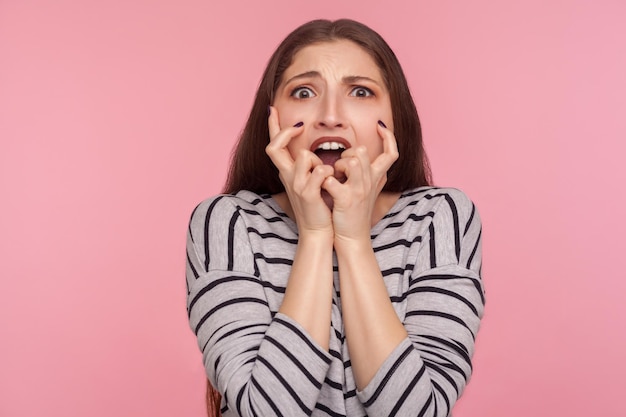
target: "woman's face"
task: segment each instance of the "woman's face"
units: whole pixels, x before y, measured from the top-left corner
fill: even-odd
[[[382,139],[377,132],[377,124],[380,119],[393,132],[393,121],[389,93],[386,87],[380,70],[371,56],[356,44],[347,39],[308,45],[295,54],[292,64],[286,70],[276,93],[273,105],[277,111],[281,128],[294,125],[299,122],[304,122],[303,132],[292,139],[287,148],[295,159],[302,148],[314,151],[322,142],[337,142],[348,148],[362,145],[367,148],[371,162],[383,151]]]

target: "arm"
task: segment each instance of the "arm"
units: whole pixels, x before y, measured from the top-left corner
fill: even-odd
[[[392,133],[380,123],[375,126],[383,143],[383,152],[370,164],[366,148],[362,146],[345,151],[342,155],[342,159],[335,164],[335,168],[345,173],[347,180],[343,185],[333,178],[326,179],[325,186],[334,199],[333,222],[335,229],[334,247],[337,254],[342,304],[342,314],[352,367],[357,388],[362,389],[367,385],[396,347],[407,337],[407,333],[397,315],[390,301],[385,284],[372,247],[370,232],[375,210],[383,199],[380,194],[386,180],[386,173],[398,156],[397,144]]]
[[[302,125],[280,129],[277,111],[271,107],[268,122],[270,141],[265,151],[279,171],[281,180],[285,187],[290,207],[291,215],[297,223],[299,236],[298,244],[287,287],[280,311],[300,324],[320,346],[327,350],[329,346],[333,281],[332,270],[333,230],[330,211],[321,197],[321,183],[334,172],[332,167],[327,166],[312,152],[303,149],[294,161],[287,147],[290,141],[302,132]]]
[[[192,216],[188,246],[188,277],[190,321],[203,351],[207,373],[213,385],[222,393],[229,408],[241,415],[311,415],[330,363],[328,351],[332,294],[332,228],[329,211],[320,196],[320,185],[326,175],[332,174],[332,168],[323,166],[314,153],[303,154],[294,161],[286,148],[291,138],[302,132],[297,126],[280,130],[276,113],[273,109],[269,121],[270,141],[266,151],[278,169],[289,198],[299,231],[298,243],[292,260],[289,255],[283,256],[283,261],[292,261],[284,270],[283,286],[274,290],[283,293],[279,310],[273,318],[266,299],[263,284],[257,275],[255,254],[248,239],[247,228],[237,208],[216,200],[202,205]],[[276,281],[276,276],[264,278],[265,283]]]
[[[190,325],[196,334],[209,380],[224,396],[227,406],[241,416],[262,415],[310,415],[315,404],[330,362],[329,354],[314,341],[303,327],[286,315],[278,313],[273,317],[269,308],[263,283],[255,273],[255,261],[244,218],[230,196],[223,196],[204,202],[194,211],[190,223],[187,245],[187,260],[188,306]],[[274,290],[280,293],[281,287]]]
[[[408,336],[392,305],[370,242],[368,237],[367,241],[341,242],[336,247],[340,277],[340,286],[342,305],[342,313],[353,372],[358,389],[362,390],[371,380],[396,347]]]
[[[323,349],[328,350],[329,346],[331,314],[332,292],[332,237],[324,235],[318,236],[314,234],[300,234],[296,252],[285,294],[281,307],[279,311],[299,323]]]
[[[392,133],[379,126],[379,131],[384,144],[384,151],[371,165],[360,149],[345,151],[345,157],[335,165],[345,172],[348,179],[343,185],[330,178],[324,184],[334,199],[333,223],[335,228],[335,244],[339,265],[343,314],[346,336],[359,397],[370,415],[448,415],[454,403],[461,393],[471,373],[470,359],[483,305],[480,275],[480,222],[471,202],[460,191],[437,199],[450,205],[448,210],[443,204],[432,220],[430,236],[423,236],[419,258],[415,262],[414,276],[403,297],[407,304],[406,316],[400,319],[394,310],[369,239],[369,226],[366,222],[385,179],[384,174],[392,162],[396,149]],[[407,242],[415,242],[416,236],[406,236]]]
[[[481,259],[481,226],[480,219],[471,201],[458,190],[443,190],[432,194],[432,203],[429,209],[433,214],[424,218],[421,232],[422,240],[417,253],[408,262],[414,264],[412,273],[400,299],[407,304],[402,321],[409,336],[390,355],[367,386],[358,395],[370,415],[389,415],[406,416],[419,414],[426,416],[447,416],[462,393],[472,373],[471,361],[475,339],[483,312],[484,302],[482,282],[480,277]]]

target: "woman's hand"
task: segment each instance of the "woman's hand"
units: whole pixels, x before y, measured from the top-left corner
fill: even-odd
[[[327,177],[323,183],[322,187],[327,190],[334,200],[334,206],[332,214],[333,225],[335,234],[335,241],[340,240],[366,239],[369,243],[372,217],[376,201],[387,180],[387,172],[398,157],[398,151],[395,137],[392,132],[380,123],[377,123],[377,131],[383,142],[383,152],[370,164],[367,149],[363,146],[348,149],[342,155],[341,159],[335,163],[335,170],[344,173],[347,179],[343,184],[333,177]]]
[[[291,209],[298,227],[299,238],[284,296],[279,311],[299,323],[324,350],[329,348],[333,285],[332,251],[333,247],[333,229],[330,211],[321,197],[321,186],[325,179],[334,173],[333,167],[324,165],[318,157],[307,149],[303,149],[294,160],[288,148],[290,141],[302,133],[302,123],[298,123],[294,126],[281,129],[276,110],[270,107],[269,124],[270,142],[266,148],[266,152],[279,171],[279,177],[285,188]]]
[[[301,150],[294,161],[287,147],[290,141],[302,133],[302,124],[298,123],[294,127],[280,128],[277,111],[271,106],[268,122],[270,141],[266,148],[266,152],[279,171],[279,177],[284,186],[299,229],[300,234],[310,231],[322,231],[332,233],[333,229],[331,213],[321,196],[322,183],[335,172],[333,167],[326,165],[312,152],[308,150]]]
[[[358,389],[362,390],[366,387],[395,348],[407,337],[407,333],[393,307],[371,242],[371,224],[380,194],[387,180],[387,172],[398,156],[396,140],[391,131],[380,124],[376,128],[383,143],[383,152],[370,164],[367,150],[363,147],[350,148],[342,154],[342,159],[335,164],[335,170],[345,172],[347,179],[343,184],[333,178],[327,179],[323,186],[334,197],[333,222],[335,234],[333,243],[337,258],[342,306],[342,318],[354,376]]]

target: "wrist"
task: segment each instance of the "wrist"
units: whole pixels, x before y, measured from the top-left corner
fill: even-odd
[[[334,238],[334,231],[332,227],[326,228],[299,228],[298,231],[299,242],[307,241],[308,242],[332,243]]]
[[[368,254],[373,253],[370,236],[368,235],[349,237],[338,235],[334,235],[333,246],[338,256],[353,256],[358,259],[361,256]]]

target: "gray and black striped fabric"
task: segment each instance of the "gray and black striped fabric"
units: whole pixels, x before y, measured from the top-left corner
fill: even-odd
[[[202,202],[193,212],[189,225],[187,245],[187,267],[188,311],[191,328],[195,332],[209,379],[223,395],[222,410],[223,416],[447,416],[469,380],[472,370],[471,359],[484,305],[484,294],[481,276],[481,221],[473,203],[458,189],[426,187],[404,192],[391,210],[371,231],[372,244],[393,306],[409,335],[392,353],[363,392],[356,388],[343,329],[337,264],[334,258],[334,286],[330,346],[329,351],[322,349],[297,322],[278,312],[285,290],[298,240],[297,226],[270,196],[243,191],[233,195],[220,195]]]

